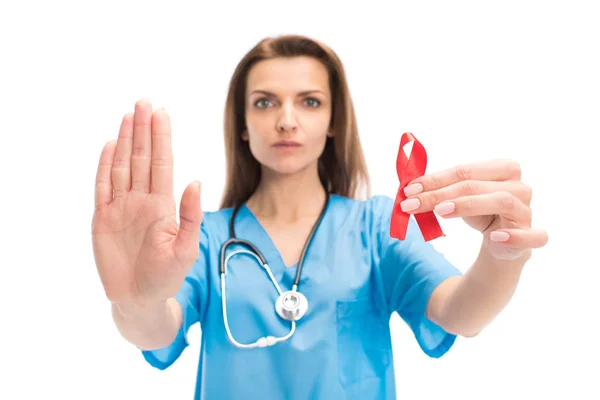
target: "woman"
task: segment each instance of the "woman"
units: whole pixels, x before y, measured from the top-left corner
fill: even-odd
[[[424,353],[437,358],[449,351],[457,336],[471,337],[481,331],[508,303],[532,248],[546,244],[546,233],[531,229],[530,188],[521,183],[518,164],[501,161],[460,167],[415,179],[406,189],[405,212],[418,213],[434,210],[445,217],[460,217],[484,235],[478,259],[464,275],[426,242],[412,219],[404,241],[389,236],[393,200],[380,195],[359,200],[360,193],[368,192],[368,176],[359,140],[353,108],[341,62],[330,48],[302,36],[284,36],[263,40],[242,59],[231,80],[225,114],[225,142],[227,158],[227,181],[220,211],[202,212],[199,182],[191,183],[182,195],[178,224],[173,193],[172,158],[169,117],[164,110],[153,111],[148,101],[137,101],[134,113],[124,116],[117,141],[106,144],[98,166],[93,234],[94,251],[99,274],[112,307],[114,320],[123,337],[141,349],[148,363],[162,370],[172,364],[186,347],[188,327],[199,321],[203,334],[195,398],[222,399],[392,399],[396,395],[389,323],[390,315],[396,311],[407,322]],[[230,236],[251,241],[256,249],[233,241],[221,252]],[[261,267],[261,255],[268,266]]]

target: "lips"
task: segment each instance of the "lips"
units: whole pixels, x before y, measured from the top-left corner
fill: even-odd
[[[288,140],[284,140],[276,143],[272,146],[279,148],[296,148],[301,146],[301,144],[295,141]]]

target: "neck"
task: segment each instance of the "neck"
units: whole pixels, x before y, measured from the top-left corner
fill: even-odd
[[[313,168],[309,168],[291,175],[282,175],[263,170],[261,181],[257,189],[248,201],[247,205],[255,215],[271,220],[275,219],[284,222],[292,222],[307,217],[313,217],[320,213],[326,199],[325,191],[319,178],[316,164]]]

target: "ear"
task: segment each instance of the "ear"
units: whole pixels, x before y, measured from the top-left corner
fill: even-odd
[[[327,137],[332,138],[334,137],[334,132],[332,131],[328,131],[327,136]]]
[[[248,141],[249,140],[249,136],[247,131],[245,128],[242,132],[241,137],[244,141]]]

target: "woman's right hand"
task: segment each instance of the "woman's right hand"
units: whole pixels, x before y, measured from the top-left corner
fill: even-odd
[[[140,100],[135,105],[135,112],[123,117],[117,141],[108,142],[102,151],[98,167],[95,188],[95,209],[92,225],[93,249],[97,269],[107,297],[111,302],[120,306],[143,306],[156,304],[175,296],[199,254],[200,227],[203,215],[200,204],[200,184],[196,182],[189,184],[184,192],[180,203],[179,226],[177,222],[175,201],[173,195],[173,162],[170,120],[168,114],[162,108],[153,113],[151,103],[147,100]]]

